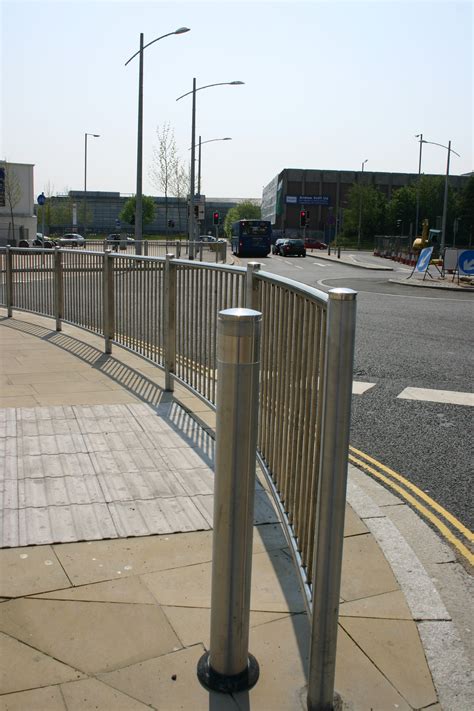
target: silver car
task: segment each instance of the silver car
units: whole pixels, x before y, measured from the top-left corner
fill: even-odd
[[[67,233],[57,240],[58,244],[63,247],[79,247],[77,246],[85,247],[85,240],[83,236],[77,233]]]

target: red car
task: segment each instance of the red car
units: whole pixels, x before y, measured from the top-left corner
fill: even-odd
[[[328,246],[327,244],[319,240],[307,238],[305,241],[305,247],[308,249],[315,249],[326,250]]]

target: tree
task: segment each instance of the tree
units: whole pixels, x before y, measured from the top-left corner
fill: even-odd
[[[165,123],[161,129],[157,126],[156,133],[158,140],[158,146],[153,147],[152,162],[149,171],[149,177],[151,182],[158,190],[162,189],[165,199],[165,219],[166,231],[168,228],[168,197],[170,188],[173,182],[176,170],[177,159],[176,144],[173,130],[171,128],[169,123]]]
[[[0,163],[0,167],[3,169],[4,175],[4,192],[6,204],[8,205],[10,211],[12,231],[12,238],[13,246],[16,246],[14,219],[14,210],[20,201],[22,196],[21,184],[18,177],[11,164],[10,164],[5,160]]]
[[[182,199],[185,198],[189,190],[190,180],[189,172],[185,166],[178,156],[174,165],[174,169],[170,181],[170,187],[171,193],[177,198],[178,204],[178,227],[180,232],[182,231],[181,222],[181,213]]]
[[[364,185],[354,184],[348,194],[348,207],[345,211],[344,216],[344,222],[343,237],[354,237],[358,234],[359,220],[361,216],[361,232],[362,240],[372,240],[375,234],[384,234],[386,225],[386,217],[387,203],[385,195],[379,190],[371,185]]]
[[[260,219],[261,215],[261,207],[250,201],[245,201],[228,210],[224,223],[224,232],[229,237],[231,236],[232,228],[232,224],[237,221],[244,219]]]
[[[153,197],[142,195],[142,221],[144,225],[149,224],[154,221],[155,213],[155,203]],[[130,224],[135,224],[136,204],[136,196],[133,196],[127,200],[120,214],[120,220]]]
[[[468,241],[470,247],[472,243],[472,238],[474,230],[474,175],[471,175],[468,180],[463,190],[458,194],[457,199],[456,213],[457,217],[460,222],[460,232],[464,240]]]

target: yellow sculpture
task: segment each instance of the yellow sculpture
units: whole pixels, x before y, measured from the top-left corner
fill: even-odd
[[[414,241],[412,246],[413,252],[419,252],[428,245],[429,237],[429,222],[427,218],[425,218],[422,223],[422,233],[421,237],[417,237]]]

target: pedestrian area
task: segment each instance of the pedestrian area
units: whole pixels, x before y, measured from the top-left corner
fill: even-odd
[[[17,312],[11,320],[0,309],[0,435],[2,507],[0,565],[0,710],[43,711],[175,709],[282,711],[305,708],[310,627],[287,545],[264,478],[260,473],[256,494],[250,629],[250,650],[260,664],[260,678],[254,689],[229,696],[207,692],[196,677],[197,661],[209,645],[214,439],[215,414],[204,403],[180,386],[174,394],[163,392],[164,375],[150,363],[119,347],[106,357],[101,338],[65,324],[63,332],[55,333],[53,321]],[[416,625],[393,571],[363,520],[347,507],[335,686],[349,709],[440,709]]]

